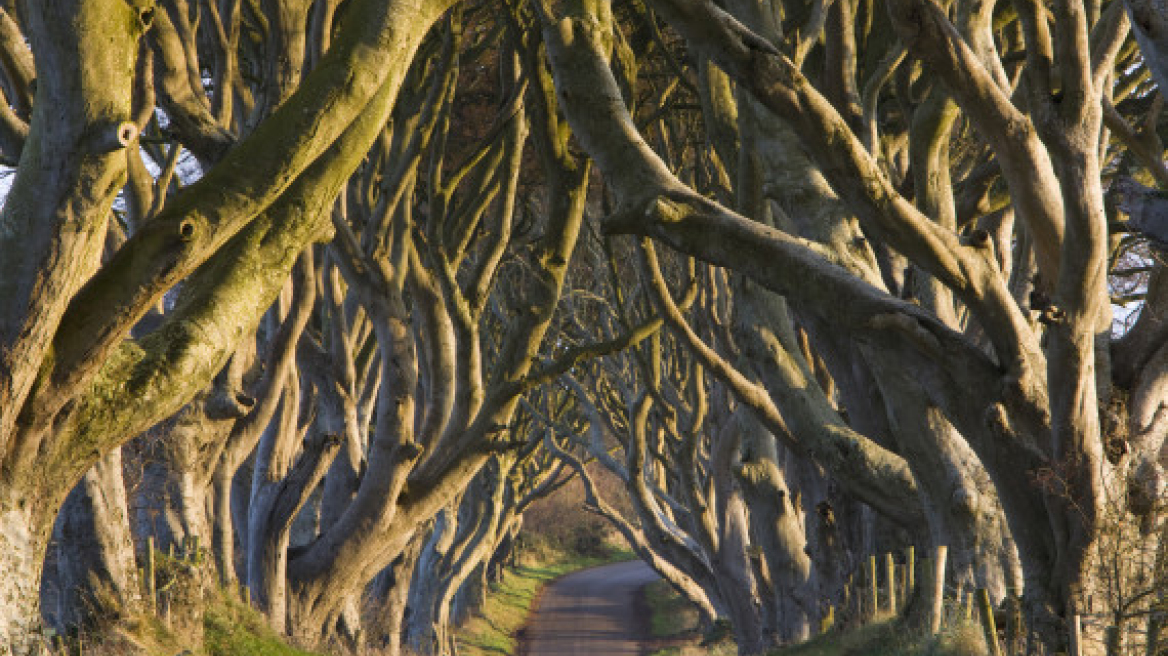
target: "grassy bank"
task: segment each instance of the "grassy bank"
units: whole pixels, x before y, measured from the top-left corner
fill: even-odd
[[[282,638],[270,629],[261,615],[253,609],[247,607],[236,601],[224,601],[209,608],[204,622],[205,636],[205,650],[208,656],[319,656],[316,652],[300,650],[285,643]]]
[[[736,652],[736,647],[728,636],[728,627],[719,625],[705,635],[699,629],[699,614],[692,604],[680,595],[664,580],[658,580],[644,587],[644,601],[648,605],[653,649],[650,656],[694,656],[698,655],[733,656]]]
[[[196,650],[194,645],[197,641],[193,636],[184,634],[153,615],[139,615],[124,618],[102,630],[101,634],[89,634],[71,637],[51,651],[52,656],[74,656],[79,653],[88,656],[121,656],[145,654],[151,656],[326,656],[315,652],[305,651],[288,645],[283,638],[270,629],[262,615],[238,601],[219,596],[208,601],[204,609],[202,638],[203,646]]]
[[[777,656],[848,656],[864,654],[894,656],[982,656],[987,652],[980,628],[971,623],[962,623],[945,629],[935,638],[916,635],[894,620],[887,620],[848,631],[840,632],[830,632],[805,643],[773,652]]]
[[[539,591],[548,582],[571,571],[631,557],[627,553],[609,549],[587,557],[543,547],[528,554],[518,568],[508,569],[501,583],[493,587],[487,597],[486,605],[457,630],[460,656],[497,656],[516,653],[517,636]],[[206,652],[208,656],[319,656],[316,652],[303,651],[287,645],[265,625],[258,613],[235,602],[227,602],[210,609],[206,618]]]
[[[196,650],[194,637],[185,635],[176,627],[148,614],[125,617],[107,626],[102,633],[71,637],[52,652],[53,656],[73,656],[79,652],[89,656],[125,656],[129,654],[147,654],[154,656],[328,656],[328,652],[308,651],[291,646],[280,636],[270,629],[260,613],[238,601],[222,595],[208,600],[203,617],[203,646]],[[592,566],[632,558],[630,553],[604,545],[583,555],[541,542],[526,550],[518,567],[508,569],[501,583],[494,585],[487,596],[486,605],[456,630],[460,656],[496,656],[516,654],[517,637],[540,590],[546,583],[569,572]],[[366,653],[372,656],[380,652],[371,646]]]
[[[832,631],[801,644],[771,651],[769,656],[981,656],[987,653],[980,627],[964,621],[946,628],[936,637],[919,636],[896,620],[885,620],[847,631]],[[737,653],[732,639],[723,635],[715,636],[710,645],[710,636],[702,636],[697,629],[698,614],[688,602],[661,580],[646,587],[645,595],[650,611],[652,633],[659,647],[651,656],[731,656]]]

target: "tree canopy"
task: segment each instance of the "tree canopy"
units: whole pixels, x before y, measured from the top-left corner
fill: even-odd
[[[513,542],[524,508],[579,475],[590,506],[711,621],[728,618],[743,655],[806,638],[829,610],[856,606],[846,581],[873,550],[948,545],[950,581],[1020,605],[1036,649],[1065,651],[1081,617],[1087,653],[1102,650],[1104,629],[1164,615],[1164,459],[1168,422],[1168,286],[1162,253],[1168,238],[1162,84],[1168,82],[1168,19],[1152,1],[590,0],[6,0],[0,7],[0,159],[11,171],[0,217],[0,652],[33,653],[42,625],[84,622],[81,599],[102,585],[115,606],[141,603],[134,559],[145,543],[205,546],[216,583],[247,595],[278,632],[358,650],[375,633],[390,647],[449,653],[451,610]],[[597,467],[622,481],[623,506],[595,483]]]

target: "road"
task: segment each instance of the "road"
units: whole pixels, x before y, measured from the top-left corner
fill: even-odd
[[[529,621],[524,637],[525,648],[521,653],[527,656],[638,656],[641,652],[640,638],[645,634],[647,622],[637,610],[636,592],[646,584],[656,579],[657,575],[641,561],[631,561],[588,569],[562,577],[545,588]]]

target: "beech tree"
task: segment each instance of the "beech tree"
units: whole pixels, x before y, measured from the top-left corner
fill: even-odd
[[[822,509],[847,505],[829,489],[819,469],[785,449],[722,384],[711,380],[683,342],[655,333],[637,346],[563,378],[564,393],[577,408],[568,419],[553,420],[548,412],[537,413],[556,432],[548,447],[582,477],[587,491],[587,507],[609,521],[642,558],[701,610],[708,626],[716,619],[729,620],[741,654],[761,653],[774,644],[803,640],[828,606],[835,603],[844,617],[844,583],[862,549],[840,523],[806,517],[805,508],[819,508],[816,518],[830,514]],[[690,307],[707,340],[725,351],[733,350],[726,320],[732,306],[725,271],[691,262],[670,269],[670,277],[686,280],[683,307]],[[596,310],[588,313],[591,324],[608,336],[637,321],[636,314],[655,315],[634,275],[627,275],[634,251],[609,245],[609,269],[626,275],[612,275],[594,288]],[[592,458],[623,482],[633,513],[622,514],[601,494],[583,464]],[[843,512],[839,514],[859,523],[860,514]]]
[[[506,543],[519,529],[524,511],[534,502],[554,492],[571,480],[571,474],[565,475],[565,466],[543,452],[541,431],[530,431],[528,442],[519,451],[495,456],[481,471],[451,507],[438,515],[434,526],[414,563],[413,577],[409,584],[408,606],[412,611],[405,623],[406,644],[417,654],[456,655],[455,630],[472,609],[481,607],[490,576],[489,565]],[[404,618],[386,616],[389,627],[396,627]]]
[[[891,368],[916,399],[887,398],[886,418],[906,428],[914,422],[932,444],[969,448],[993,485],[984,492],[931,501],[928,445],[901,441],[893,447],[913,472],[937,539],[965,531],[984,539],[986,526],[945,524],[946,503],[974,501],[988,493],[999,500],[1020,560],[1028,623],[1040,642],[1055,650],[1066,643],[1069,617],[1088,613],[1087,600],[1100,574],[1091,564],[1107,494],[1156,495],[1163,432],[1141,414],[1131,435],[1106,431],[1099,414],[1122,389],[1113,379],[1130,337],[1112,344],[1107,272],[1111,252],[1104,190],[1110,179],[1100,158],[1125,158],[1126,143],[1113,151],[1103,127],[1104,106],[1139,87],[1140,70],[1128,65],[1127,18],[1120,3],[1093,12],[1075,3],[1058,3],[1049,19],[1036,5],[955,4],[951,15],[933,2],[892,3],[886,13],[855,3],[816,4],[806,14],[780,3],[737,8],[741,20],[710,3],[662,2],[648,4],[685,37],[692,52],[708,58],[763,110],[785,121],[825,183],[863,232],[845,231],[789,213],[785,188],[760,175],[762,205],[737,198],[739,213],[693,191],[648,144],[629,113],[609,61],[619,59],[621,41],[606,3],[561,3],[543,15],[545,38],[569,120],[618,199],[603,225],[608,233],[637,233],[742,273],[786,299],[811,323],[819,320],[857,345],[876,371]],[[808,393],[791,395],[792,386],[754,382],[703,346],[658,283],[657,302],[676,331],[778,433],[802,439]],[[945,155],[949,140],[928,137],[956,124],[928,117],[928,92],[962,109],[973,142],[964,185],[950,182],[955,154]],[[882,103],[882,87],[900,63],[901,53],[879,60],[899,40],[930,77],[918,87],[902,75],[895,109]],[[898,145],[874,138],[873,127],[909,128],[903,106],[921,99],[922,131]],[[955,187],[976,192],[973,212],[957,223]],[[796,354],[788,339],[776,331],[767,358],[781,361]],[[1006,215],[986,214],[1007,207],[1019,239],[994,237]],[[807,365],[795,358],[787,372],[809,382]],[[847,380],[838,360],[832,376]],[[1128,504],[1124,512],[1144,513],[1139,504]],[[1147,407],[1141,398],[1122,411]],[[828,38],[815,45],[826,20]]]
[[[60,301],[61,325],[74,336],[38,353],[18,329],[41,325],[39,288],[13,271],[5,283],[27,288],[29,317],[6,327],[14,336],[12,392],[28,402],[27,421],[11,414],[13,458],[68,457],[68,467],[32,460],[14,470],[38,485],[13,491],[10,542],[4,643],[23,653],[35,644],[35,582],[52,517],[71,484],[95,458],[157,422],[143,486],[161,492],[138,527],[170,544],[188,536],[210,538],[220,582],[244,581],[274,627],[312,641],[339,639],[356,649],[364,636],[356,606],[366,585],[412,543],[412,535],[457,498],[485,464],[524,443],[511,438],[511,418],[522,394],[566,369],[581,354],[539,363],[583,217],[589,163],[566,148],[568,136],[542,64],[516,32],[501,46],[502,22],[462,43],[462,15],[455,11],[415,63],[426,32],[451,3],[414,8],[334,3],[274,3],[260,12],[231,2],[197,8],[204,27],[196,31],[196,8],[178,1],[148,12],[126,39],[125,101],[152,109],[151,76],[173,140],[157,180],[142,178],[137,124],[121,123],[109,174],[129,168],[131,231],[102,265],[93,256],[85,274],[70,269],[86,258],[73,258],[45,270],[73,271],[74,314]],[[501,103],[495,125],[468,151],[450,136],[458,106],[461,49],[497,54]],[[540,214],[515,230],[521,157],[530,125],[545,191]],[[323,477],[323,489],[308,543],[290,549],[291,524]],[[92,212],[90,250],[107,243],[112,203],[123,174]],[[170,184],[181,143],[195,154],[202,178],[176,192]],[[257,87],[241,78],[250,29],[262,44]],[[54,355],[39,375],[17,351]],[[270,313],[258,347],[252,341],[263,314],[283,290],[282,300]],[[215,59],[208,95],[199,60]],[[24,174],[19,172],[7,206],[15,212]],[[96,187],[81,179],[67,193],[88,194]],[[235,485],[251,451],[249,484]],[[246,570],[235,572],[234,542],[238,541]],[[338,234],[327,250],[308,246]],[[395,61],[371,72],[370,60]],[[54,385],[78,396],[68,403]],[[262,152],[267,168],[247,159]],[[155,134],[150,111],[141,120]]]
[[[1168,80],[1164,20],[1153,2],[800,1],[550,0],[496,2],[333,0],[0,1],[0,161],[15,168],[0,216],[0,650],[25,655],[37,648],[42,561],[56,525],[56,617],[78,623],[76,595],[100,585],[117,604],[135,603],[130,534],[172,544],[199,537],[224,588],[245,585],[275,630],[356,650],[370,633],[446,653],[450,615],[515,529],[524,505],[574,472],[584,477],[592,506],[710,619],[730,618],[744,654],[805,636],[827,599],[839,604],[848,561],[878,540],[951,547],[951,581],[1022,598],[1031,635],[1048,651],[1064,649],[1073,615],[1098,639],[1103,625],[1089,599],[1113,599],[1116,623],[1148,611],[1154,595],[1126,592],[1155,579],[1162,526],[1167,280],[1156,243],[1167,242],[1161,82]],[[636,516],[624,517],[596,493],[583,464],[593,457],[624,480]],[[1139,549],[1119,583],[1104,576],[1102,543]],[[138,521],[128,522],[119,457],[141,470]],[[364,626],[359,603],[369,589],[382,603],[374,626]],[[1139,306],[1135,321],[1113,323],[1113,306]],[[427,610],[402,620],[410,597]]]
[[[127,178],[128,161],[139,156],[134,93],[143,36],[154,23],[191,10],[187,3],[111,2],[28,3],[18,12],[4,9],[5,93],[24,114],[12,110],[4,156],[19,163],[0,218],[0,445],[4,465],[0,493],[0,644],[19,654],[31,649],[39,617],[37,595],[42,559],[56,513],[71,487],[103,454],[175,412],[210,382],[278,293],[300,250],[331,233],[328,211],[342,183],[357,166],[383,126],[419,42],[450,3],[350,2],[329,50],[282,104],[237,142],[205,98],[197,65],[161,78],[177,83],[172,98],[195,112],[189,125],[174,111],[175,126],[201,138],[193,150],[210,161],[227,150],[199,181],[178,192],[101,267],[98,261],[111,226],[111,206]],[[165,316],[154,329],[134,337],[130,332],[178,281],[186,279]],[[236,89],[238,70],[224,66],[219,110]],[[287,60],[272,50],[271,61]]]

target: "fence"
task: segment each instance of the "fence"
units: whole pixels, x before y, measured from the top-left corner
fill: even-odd
[[[905,550],[902,563],[897,563],[895,554],[871,555],[864,561],[862,585],[857,591],[850,583],[844,597],[857,603],[856,613],[862,621],[869,622],[878,618],[905,614],[912,603],[921,604],[917,611],[924,619],[923,625],[931,635],[937,635],[946,623],[957,620],[976,621],[980,624],[989,656],[1020,656],[1028,652],[1023,644],[1021,609],[1016,598],[1013,608],[1006,607],[1007,627],[998,627],[996,612],[987,590],[983,588],[958,593],[956,597],[945,598],[946,546],[937,546],[928,557],[917,560],[914,546]],[[1142,649],[1139,644],[1125,644],[1123,632],[1117,625],[1104,628],[1104,649],[1107,656],[1168,656],[1168,646],[1161,638],[1164,619],[1161,614],[1153,613],[1146,618]],[[1069,621],[1069,656],[1082,656],[1084,652],[1082,618],[1075,614]],[[824,610],[819,627],[820,633],[826,633],[836,625],[837,609],[830,605]],[[879,571],[882,567],[884,576],[881,583]]]

